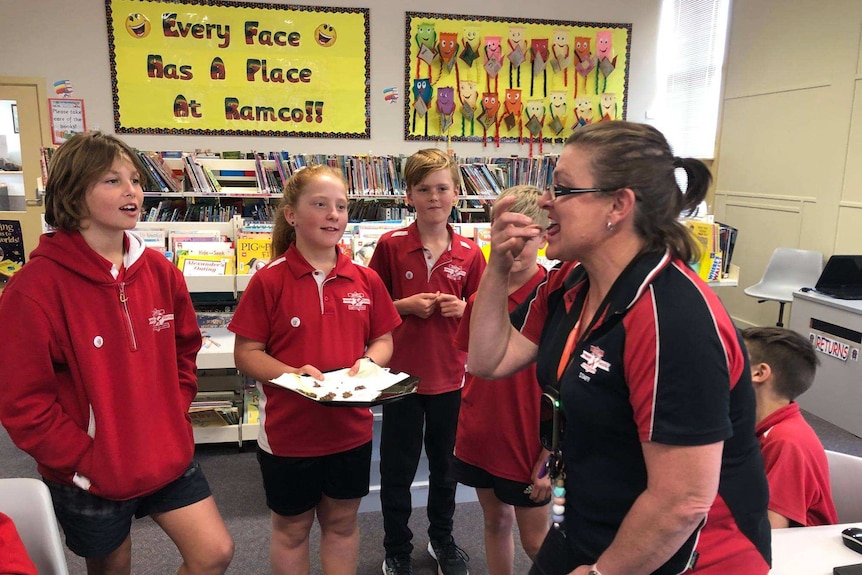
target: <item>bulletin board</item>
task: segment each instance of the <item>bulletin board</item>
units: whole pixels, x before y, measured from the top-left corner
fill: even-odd
[[[406,140],[425,140],[481,141],[488,145],[510,142],[529,144],[531,154],[535,143],[541,152],[542,142],[563,141],[577,128],[598,121],[626,119],[632,24],[628,23],[595,23],[557,20],[523,19],[407,12],[405,31],[406,48],[404,122]]]
[[[75,133],[81,133],[86,131],[86,125],[84,107],[84,103],[82,99],[65,98],[59,99],[49,98],[50,120],[53,145],[60,145],[72,137]]]
[[[369,14],[368,8],[341,8],[211,0],[105,0],[116,133],[139,134],[290,136],[370,139]]]

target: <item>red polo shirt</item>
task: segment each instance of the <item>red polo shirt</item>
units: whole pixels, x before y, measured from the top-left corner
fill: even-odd
[[[448,225],[451,241],[450,250],[443,253],[429,270],[417,225],[413,223],[409,227],[389,232],[380,238],[369,265],[382,279],[393,300],[401,299],[419,293],[432,293],[437,292],[453,294],[465,299],[475,292],[486,264],[480,248],[472,241],[456,233]],[[394,354],[390,363],[391,369],[417,375],[421,379],[417,393],[431,395],[457,390],[463,385],[466,359],[466,353],[455,348],[454,340],[460,319],[441,316],[439,310],[426,319],[413,315],[404,316],[402,324],[394,331]]]
[[[229,328],[238,335],[266,344],[267,353],[290,366],[312,365],[324,372],[351,366],[362,355],[370,341],[393,330],[401,321],[385,287],[374,271],[354,264],[339,251],[337,265],[324,280],[292,244],[286,253],[256,273],[243,294]],[[261,392],[259,445],[266,451],[278,456],[307,457],[340,453],[372,440],[372,413],[366,408],[326,407],[290,391],[270,385],[257,384]]]
[[[756,433],[761,445],[770,493],[769,509],[800,525],[807,526],[836,524],[838,520],[832,497],[828,461],[822,444],[813,429],[804,419],[796,402],[792,402],[767,416],[757,425]]]
[[[455,450],[455,454],[460,460],[480,468],[497,477],[523,483],[531,483],[532,471],[541,453],[539,437],[539,404],[542,391],[536,379],[535,364],[530,365],[505,379],[489,381],[467,373],[458,422]],[[526,299],[546,276],[546,270],[542,266],[521,288],[509,295],[508,304],[510,312]],[[469,340],[469,326],[475,294],[469,300],[458,331],[456,344],[462,351],[467,351]]]

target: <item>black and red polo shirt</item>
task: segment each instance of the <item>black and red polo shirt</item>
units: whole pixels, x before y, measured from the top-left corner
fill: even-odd
[[[755,434],[755,404],[748,362],[740,336],[716,294],[682,262],[663,252],[640,255],[624,270],[601,305],[592,326],[583,329],[559,383],[566,423],[562,445],[566,468],[566,527],[569,543],[595,559],[609,546],[634,501],[646,489],[647,477],[641,442],[653,441],[669,445],[705,445],[724,441],[719,493],[704,526],[656,573],[680,573],[697,551],[696,572],[724,572],[767,573],[770,556],[770,529],[767,517],[768,492],[759,446]],[[579,317],[589,282],[583,267],[570,262],[551,272],[533,300],[524,303],[522,333],[538,345],[537,374],[540,385],[555,385],[565,342]]]

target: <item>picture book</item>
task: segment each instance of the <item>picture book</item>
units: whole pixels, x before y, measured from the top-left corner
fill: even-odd
[[[252,424],[259,423],[259,405],[260,391],[255,387],[251,388],[245,388],[243,400],[244,408],[244,412],[243,423]]]
[[[22,230],[20,222],[15,220],[0,220],[0,273],[4,276],[10,277],[20,269],[25,263],[25,259]]]
[[[696,267],[692,266],[703,280],[710,281],[720,279],[722,274],[722,257],[719,248],[719,225],[714,223],[696,220],[686,220],[685,224],[699,244],[701,249],[700,256],[696,263]]]
[[[234,264],[235,256],[213,255],[182,255],[178,257],[177,265],[185,276],[198,275],[230,275],[234,273]]]
[[[252,274],[267,264],[271,258],[272,237],[270,233],[252,233],[248,234],[243,234],[237,238],[237,245],[236,249],[237,259],[237,275],[248,275]]]

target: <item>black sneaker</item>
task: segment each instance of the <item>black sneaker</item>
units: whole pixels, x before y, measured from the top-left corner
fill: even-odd
[[[428,552],[438,563],[438,575],[469,575],[467,564],[469,561],[469,557],[466,552],[455,544],[454,540],[450,537],[448,541],[442,543],[430,541],[428,545]]]
[[[411,556],[408,554],[402,554],[386,558],[382,566],[383,575],[413,575],[412,562]]]

